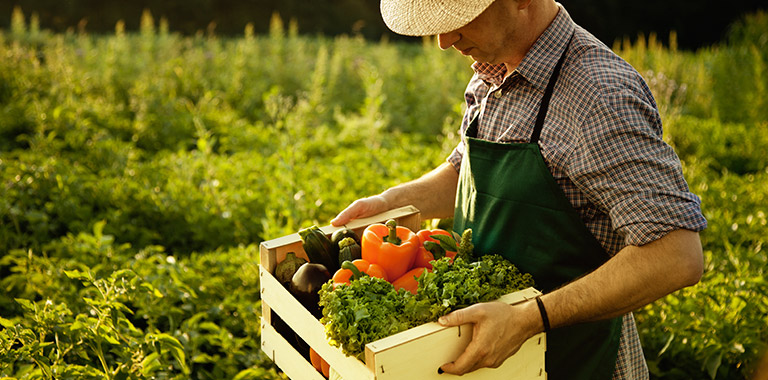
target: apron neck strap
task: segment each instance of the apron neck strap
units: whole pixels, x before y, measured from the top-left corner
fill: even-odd
[[[551,97],[562,67],[568,48],[573,37],[572,33],[557,63],[549,80],[543,97],[540,106],[535,125],[530,140],[531,143],[538,143],[539,139],[544,123],[548,110]]]

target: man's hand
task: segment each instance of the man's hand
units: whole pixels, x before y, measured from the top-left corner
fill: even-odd
[[[342,226],[352,220],[366,217],[378,214],[387,211],[391,208],[385,198],[379,195],[369,197],[356,200],[334,218],[330,223],[334,226]]]
[[[440,367],[443,372],[459,375],[465,374],[484,367],[497,368],[509,357],[518,351],[524,342],[539,332],[543,331],[543,325],[535,302],[530,301],[515,305],[510,305],[500,302],[490,302],[477,304],[453,312],[440,318],[438,322],[444,326],[456,326],[468,323],[474,323],[472,340],[461,355],[454,362],[445,364]]]
[[[416,206],[420,210],[422,219],[449,217],[453,215],[458,178],[458,173],[449,163],[444,163],[428,173],[417,179],[391,188],[378,195],[360,199],[354,202],[336,216],[330,223],[334,226],[342,226],[351,220],[371,216],[399,207],[410,205]]]

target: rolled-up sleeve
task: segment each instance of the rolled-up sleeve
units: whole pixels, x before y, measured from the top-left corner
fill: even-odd
[[[623,236],[627,245],[641,245],[654,241],[673,229],[685,229],[700,231],[706,227],[706,221],[702,214],[700,198],[691,193],[683,176],[681,162],[673,150],[662,138],[661,122],[652,99],[646,99],[629,90],[622,90],[600,96],[583,125],[581,140],[572,153],[568,173],[573,182],[592,202],[609,215],[613,229]]]
[[[457,172],[460,172],[461,162],[463,157],[464,151],[464,141],[460,141],[447,158],[446,161],[452,165]]]
[[[461,162],[465,151],[464,142],[464,134],[470,123],[473,118],[480,113],[481,102],[480,100],[485,92],[487,92],[488,86],[486,86],[476,73],[469,82],[464,94],[465,100],[465,110],[459,132],[461,139],[457,145],[446,159],[455,169],[458,172],[461,166]]]

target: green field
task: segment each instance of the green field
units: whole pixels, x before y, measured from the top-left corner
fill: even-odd
[[[258,243],[315,224],[325,224],[350,201],[419,175],[442,162],[456,142],[470,62],[454,52],[441,52],[429,38],[421,46],[369,41],[351,37],[324,38],[297,35],[296,27],[273,19],[270,35],[255,35],[247,28],[241,38],[221,38],[214,35],[179,36],[146,13],[139,33],[126,33],[119,23],[111,35],[41,32],[35,20],[16,12],[10,29],[0,33],[0,378],[31,379],[270,379],[282,377],[259,348]],[[652,36],[613,46],[647,78],[661,109],[666,139],[679,152],[690,188],[701,197],[709,226],[702,234],[707,269],[700,284],[672,294],[635,313],[647,359],[654,379],[746,379],[768,343],[768,225],[768,13],[757,13],[736,24],[722,44],[694,52],[677,50],[673,36],[662,43]]]

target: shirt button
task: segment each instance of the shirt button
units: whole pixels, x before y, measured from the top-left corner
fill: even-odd
[[[494,93],[495,98],[501,98],[503,94],[502,95],[502,90],[499,90]]]

